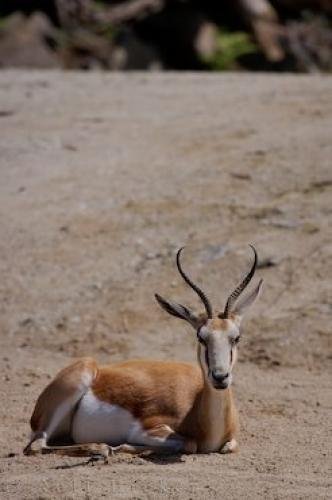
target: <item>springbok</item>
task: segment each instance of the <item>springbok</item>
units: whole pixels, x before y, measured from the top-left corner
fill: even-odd
[[[257,297],[261,289],[262,279],[251,293],[236,304],[237,300],[254,275],[257,264],[257,254],[255,248],[251,246],[254,253],[254,262],[249,272],[240,284],[229,296],[223,312],[214,315],[210,302],[205,294],[183,271],[180,260],[182,248],[177,253],[176,261],[178,270],[183,279],[197,293],[205,308],[205,313],[197,315],[185,306],[166,300],[156,293],[155,298],[163,309],[172,315],[188,322],[196,330],[198,366],[180,362],[167,362],[148,360],[132,360],[100,367],[93,358],[82,358],[63,369],[43,391],[37,401],[31,420],[32,435],[31,440],[24,450],[24,454],[51,453],[72,456],[86,456],[93,460],[103,458],[107,463],[109,454],[120,452],[138,453],[145,451],[176,453],[204,453],[215,452],[228,453],[236,450],[237,414],[231,391],[232,370],[237,358],[237,345],[240,339],[240,325],[243,314]],[[60,436],[65,436],[75,443],[67,446],[53,446]]]

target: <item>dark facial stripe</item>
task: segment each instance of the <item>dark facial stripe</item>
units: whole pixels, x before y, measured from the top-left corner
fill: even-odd
[[[206,345],[205,348],[205,359],[208,370],[208,373],[210,373],[209,361],[208,354],[208,349]]]

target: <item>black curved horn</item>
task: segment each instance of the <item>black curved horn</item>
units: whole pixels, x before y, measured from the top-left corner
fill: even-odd
[[[186,275],[181,266],[180,258],[182,250],[185,248],[181,247],[178,251],[177,253],[176,260],[178,270],[180,274],[184,280],[197,294],[200,298],[204,305],[207,315],[207,316],[210,320],[212,317],[212,308],[209,300],[205,294],[197,285],[192,282],[190,278]]]
[[[229,314],[231,311],[236,301],[240,295],[248,285],[253,277],[255,273],[257,265],[258,258],[256,250],[253,245],[249,245],[252,249],[254,253],[254,261],[252,266],[249,272],[242,281],[237,287],[230,295],[227,300],[224,311],[221,316],[224,318],[228,318]]]

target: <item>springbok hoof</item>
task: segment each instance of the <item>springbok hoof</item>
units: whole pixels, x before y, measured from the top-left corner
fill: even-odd
[[[223,454],[232,453],[236,451],[237,451],[238,447],[237,441],[235,439],[231,439],[231,440],[226,442],[219,451],[219,452]]]

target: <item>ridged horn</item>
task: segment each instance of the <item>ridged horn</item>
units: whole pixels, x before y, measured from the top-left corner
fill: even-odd
[[[255,273],[257,265],[258,258],[256,250],[253,245],[249,245],[252,249],[254,253],[254,261],[252,266],[249,272],[242,281],[237,287],[230,295],[227,300],[224,311],[220,316],[223,318],[228,318],[229,314],[232,310],[235,303],[238,298],[248,285],[253,277]]]
[[[186,274],[183,270],[181,264],[180,260],[181,254],[184,248],[185,247],[181,247],[178,251],[177,253],[176,260],[177,267],[180,274],[184,280],[197,294],[203,303],[207,314],[208,319],[212,319],[212,308],[209,300],[203,291],[195,284],[193,282]]]

